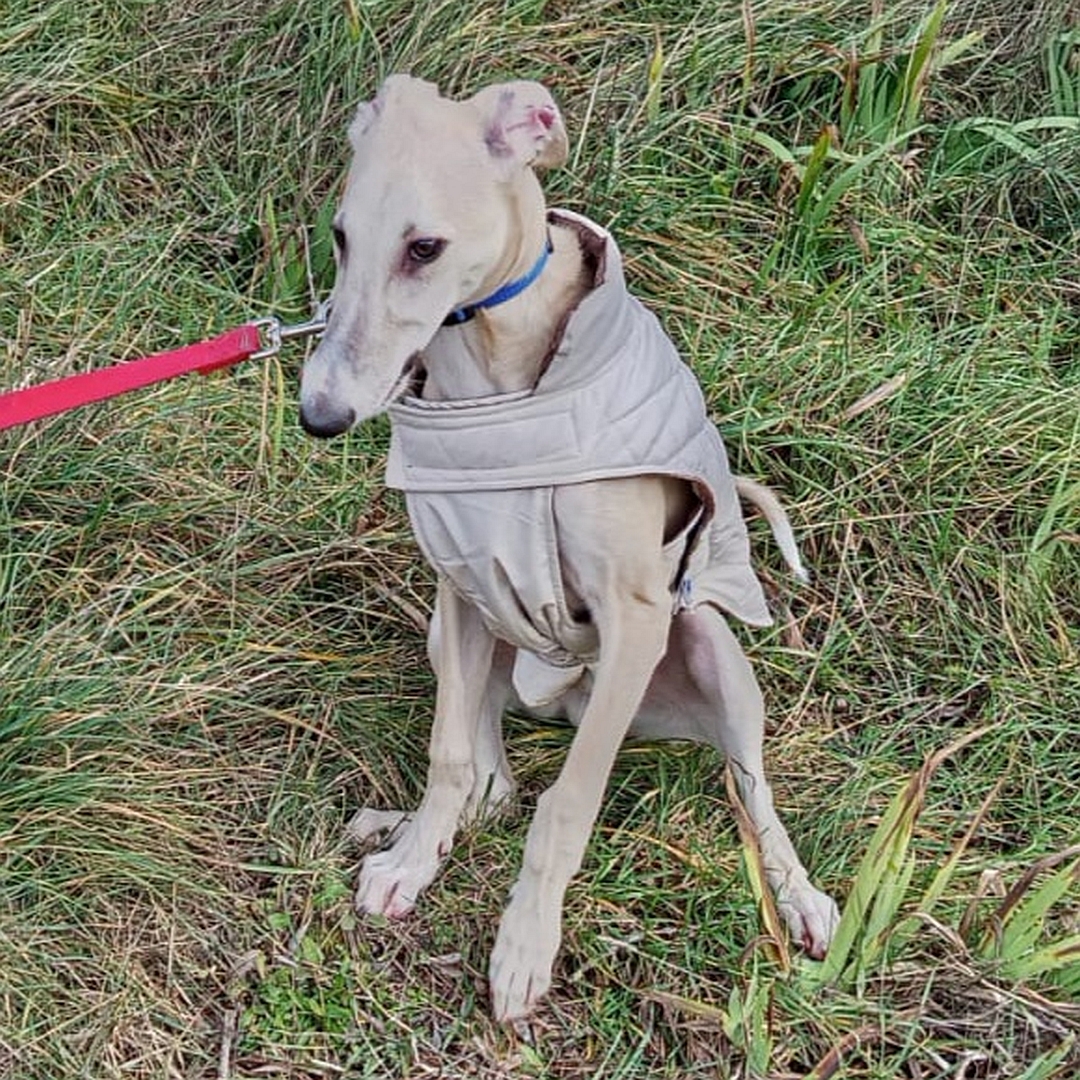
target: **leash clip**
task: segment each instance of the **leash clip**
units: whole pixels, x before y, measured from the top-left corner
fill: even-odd
[[[304,322],[288,325],[283,324],[277,317],[271,316],[255,320],[251,323],[259,331],[262,348],[251,354],[250,359],[265,359],[278,354],[284,342],[295,339],[321,335],[325,331],[332,303],[332,299],[328,298],[317,305],[311,318]]]

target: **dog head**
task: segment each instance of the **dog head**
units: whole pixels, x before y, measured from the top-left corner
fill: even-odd
[[[491,86],[462,102],[443,98],[433,84],[398,74],[388,79],[372,102],[361,104],[349,132],[353,156],[333,228],[337,267],[332,312],[324,336],[302,371],[300,421],[309,433],[330,437],[383,410],[408,387],[414,358],[428,344],[451,311],[486,296],[508,280],[532,237],[521,236],[523,215],[543,212],[543,197],[533,169],[556,166],[566,159],[567,140],[560,113],[547,89],[534,82],[513,82]]]

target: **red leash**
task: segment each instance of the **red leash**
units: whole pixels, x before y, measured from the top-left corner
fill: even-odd
[[[325,327],[328,304],[323,304],[311,321],[293,326],[284,326],[275,318],[264,319],[238,327],[208,341],[14,391],[0,394],[0,430],[27,423],[193,372],[204,374],[252,358],[265,358],[276,354],[285,339],[321,333]]]

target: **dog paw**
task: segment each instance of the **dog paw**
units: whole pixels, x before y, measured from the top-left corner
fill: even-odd
[[[511,902],[501,921],[489,966],[491,1005],[494,1019],[499,1022],[511,1022],[526,1019],[550,988],[553,965],[561,937],[558,917],[552,920],[537,917],[526,918]]]
[[[482,788],[476,788],[471,792],[462,815],[463,824],[474,825],[499,818],[513,808],[516,786],[512,781],[503,776],[493,776]]]
[[[414,849],[406,834],[390,849],[367,856],[362,863],[355,901],[356,908],[362,913],[380,915],[390,918],[400,918],[411,912],[422,890],[434,880],[440,865],[439,858],[425,858]]]
[[[800,944],[809,957],[816,960],[823,959],[836,930],[840,917],[838,907],[831,897],[807,883],[783,890],[778,897],[778,909],[786,924],[793,940]]]
[[[384,811],[371,808],[361,808],[346,825],[346,835],[353,843],[366,844],[372,841],[384,843],[389,839],[411,820],[412,815],[405,811]]]

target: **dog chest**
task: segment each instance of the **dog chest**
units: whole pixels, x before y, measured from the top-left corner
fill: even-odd
[[[553,489],[561,485],[647,474],[676,476],[692,483],[702,504],[702,520],[667,545],[674,609],[710,603],[755,626],[771,622],[759,581],[749,564],[749,543],[721,438],[709,419],[699,385],[654,316],[625,290],[618,250],[607,235],[601,278],[570,317],[550,365],[534,389],[472,400],[432,401],[408,398],[390,407],[392,434],[386,483],[405,492],[413,528],[428,561],[481,611],[490,629],[499,637],[566,671],[596,660],[596,629],[568,612],[562,581],[552,503]]]

